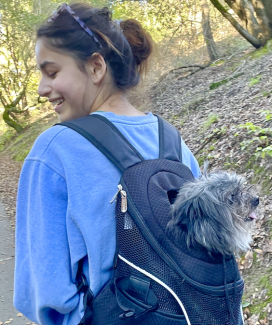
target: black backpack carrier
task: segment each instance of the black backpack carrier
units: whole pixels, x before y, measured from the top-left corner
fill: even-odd
[[[100,150],[122,173],[116,196],[117,247],[114,263],[114,275],[94,299],[82,270],[82,259],[79,263],[78,276],[78,291],[84,291],[84,316],[80,323],[86,325],[162,325],[243,325],[241,306],[243,290],[243,281],[240,276],[234,256],[224,257],[220,254],[209,254],[204,248],[196,247],[188,249],[185,243],[176,244],[166,233],[166,226],[170,218],[170,206],[184,182],[194,179],[190,169],[182,163],[181,139],[178,130],[158,116],[160,153],[159,159],[145,160],[141,155],[109,120],[99,114],[94,114],[68,122],[60,123],[81,134]]]

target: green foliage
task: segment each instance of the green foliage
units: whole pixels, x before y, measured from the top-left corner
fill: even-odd
[[[267,294],[267,299],[263,300],[260,301],[257,296],[253,301],[253,304],[249,307],[252,314],[260,314],[260,318],[262,319],[262,318],[266,317],[266,313],[263,311],[266,306],[270,303],[272,302],[272,287],[271,282],[272,278],[271,276],[272,268],[271,268],[267,270],[267,274],[263,275],[259,280],[259,287],[260,285],[262,289],[266,289],[267,291],[266,296]]]
[[[250,306],[250,302],[246,301],[244,303],[243,301],[242,308],[246,308],[246,307]]]
[[[36,63],[34,57],[34,52],[36,32],[36,27],[46,16],[48,12],[51,12],[50,1],[45,3],[38,0],[8,0],[0,0],[0,22],[1,26],[0,43],[0,105],[4,108],[3,117],[4,121],[10,126],[14,128],[19,132],[23,129],[20,123],[21,116],[29,108],[38,105],[38,99],[37,90],[39,78],[37,72]]]
[[[261,79],[261,77],[259,76],[255,78],[251,78],[249,84],[250,88],[251,87],[259,83]]]
[[[211,89],[209,90],[213,90],[219,87],[224,84],[226,84],[229,80],[230,79],[225,79],[223,80],[222,80],[218,82],[212,83],[209,88]]]
[[[197,159],[199,166],[203,166],[203,165],[205,161],[206,159],[207,161],[207,156],[201,156],[197,157]]]
[[[254,135],[249,139],[245,140],[241,142],[241,149],[244,150],[249,148],[253,146],[255,151],[254,156],[257,158],[263,158],[263,159],[267,156],[271,156],[272,158],[272,145],[271,141],[272,137],[272,128],[263,128],[254,124],[250,122],[245,123],[247,124],[239,125],[238,128],[246,129],[248,135]],[[272,120],[272,112],[268,111],[260,111],[261,115],[265,116],[266,121],[268,121]],[[234,134],[238,136],[238,133]]]
[[[265,111],[260,111],[261,113],[261,115],[265,115],[266,122],[267,121],[268,121],[272,120],[272,112],[268,110],[263,110]]]
[[[203,60],[203,48],[204,38],[202,33],[200,0],[193,1],[181,0],[161,0],[133,1],[118,0],[110,2],[113,10],[113,17],[116,19],[134,18],[141,22],[144,27],[148,30],[157,44],[158,53],[163,61],[163,66],[167,66],[166,60],[171,60],[171,65],[167,68],[171,69],[172,66],[179,66],[189,62],[199,62]],[[211,26],[214,33],[215,41],[222,38],[222,33],[218,32],[218,36],[215,32],[224,30],[224,37],[228,36],[228,29],[225,28],[226,22],[222,20],[220,13],[210,4],[210,8]],[[196,49],[201,49],[201,55],[196,54]]]
[[[212,152],[216,149],[215,145],[211,145],[209,149],[205,151],[204,147],[196,156],[199,166],[202,166],[205,160],[211,160],[215,158],[215,159],[219,157],[219,153],[215,154]],[[225,131],[227,131],[225,127],[223,127],[219,128],[213,129],[211,133],[207,136],[206,135],[205,139],[202,141],[208,143],[212,141],[216,142],[218,138],[219,138],[227,132]]]
[[[0,152],[3,151],[7,143],[9,143],[12,138],[14,137],[15,133],[16,132],[12,129],[8,129],[5,133],[0,136]]]
[[[272,275],[267,274],[263,276],[259,279],[259,285],[263,288],[269,288],[267,287],[271,286],[271,284],[270,277],[272,281]]]
[[[213,144],[211,147],[210,145],[209,151],[214,151],[215,150],[215,146]]]
[[[261,94],[265,97],[270,97],[272,93],[272,91],[266,91]]]
[[[236,75],[220,81],[215,83],[212,83],[209,88],[211,89],[209,90],[213,90],[228,82],[232,79],[238,78],[240,76],[244,74],[242,73],[240,73]]]
[[[30,151],[37,137],[44,131],[56,123],[57,119],[55,113],[50,113],[46,115],[43,114],[41,118],[37,118],[37,116],[34,118],[35,120],[28,123],[22,133],[19,136],[13,129],[9,129],[3,133],[0,137],[0,151],[4,152],[11,155],[12,159],[16,161],[23,161],[26,157]]]
[[[220,119],[218,115],[211,113],[210,115],[209,113],[207,120],[203,123],[202,128],[203,130],[207,130],[212,124],[217,123]]]
[[[271,40],[269,41],[268,41],[266,45],[263,47],[259,49],[252,52],[248,55],[249,59],[258,59],[267,54],[271,52],[272,50],[272,40]]]

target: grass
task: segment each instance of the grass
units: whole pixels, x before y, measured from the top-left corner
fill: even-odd
[[[211,145],[209,149],[209,151],[214,151],[215,150],[215,146],[213,145]]]
[[[249,84],[250,88],[251,87],[259,83],[261,79],[261,77],[259,76],[255,78],[251,78]]]
[[[196,157],[198,162],[198,163],[200,167],[203,166],[205,160],[206,161],[207,160],[207,156],[198,156]]]
[[[265,91],[262,93],[263,97],[270,97],[272,93],[272,91]]]
[[[202,130],[207,130],[212,124],[217,123],[220,119],[218,115],[212,113],[210,114],[209,114],[206,120],[202,125]]]
[[[7,129],[5,132],[4,131],[0,137],[0,152],[3,151],[7,143],[9,143],[14,136],[16,136],[16,134],[15,130],[11,129]]]
[[[44,131],[55,124],[57,120],[55,113],[49,113],[48,112],[31,113],[31,117],[26,121],[22,121],[26,126],[22,132],[18,135],[11,127],[5,126],[1,120],[0,127],[0,151],[9,155],[16,161],[23,161],[26,157],[30,151],[37,137]]]
[[[270,268],[267,273],[260,278],[258,283],[261,290],[267,290],[266,296],[268,297],[264,301],[260,301],[257,296],[253,303],[249,308],[251,313],[254,314],[260,314],[260,319],[262,319],[267,316],[266,315],[263,310],[268,304],[272,302],[272,283],[271,285],[272,279],[272,268]]]
[[[213,90],[221,86],[222,85],[227,83],[233,79],[235,79],[239,77],[245,73],[240,73],[230,78],[224,79],[218,82],[212,83],[209,87],[210,90]]]
[[[211,89],[209,90],[213,90],[219,87],[224,84],[226,84],[229,80],[230,79],[225,79],[218,82],[214,83],[211,84],[209,88]]]
[[[249,59],[258,59],[267,54],[271,52],[272,50],[272,42],[271,40],[267,42],[266,46],[263,47],[250,53],[251,54],[248,54]]]

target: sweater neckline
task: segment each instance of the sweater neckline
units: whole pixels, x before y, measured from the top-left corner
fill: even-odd
[[[152,123],[157,122],[157,118],[150,112],[149,111],[146,115],[138,116],[134,116],[118,115],[112,112],[107,112],[97,111],[90,114],[91,115],[96,114],[101,115],[107,118],[111,121],[116,123],[135,124],[141,124]]]

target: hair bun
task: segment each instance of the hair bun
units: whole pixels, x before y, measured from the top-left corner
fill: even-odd
[[[107,21],[111,21],[112,19],[112,13],[109,9],[108,7],[103,7],[103,8],[99,10],[99,15],[106,19]]]
[[[146,71],[147,67],[147,60],[152,52],[153,48],[153,42],[151,37],[149,33],[142,28],[141,24],[137,20],[133,19],[128,19],[120,22],[120,26],[123,31],[124,35],[131,47],[133,55],[140,72]]]

